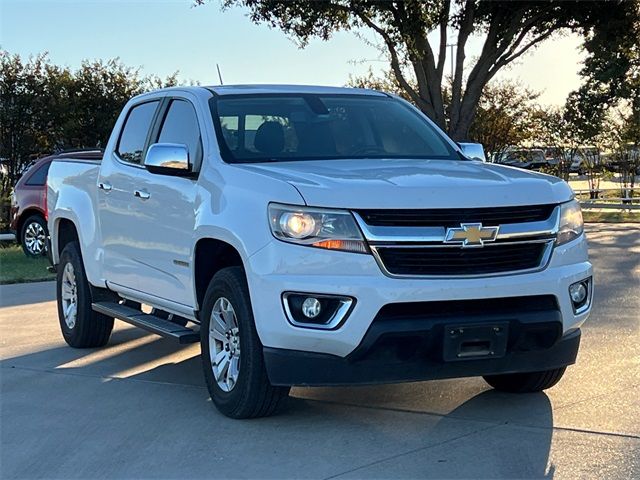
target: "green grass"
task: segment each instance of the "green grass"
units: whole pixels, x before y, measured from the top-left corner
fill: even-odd
[[[33,282],[47,280],[53,280],[56,276],[45,269],[50,265],[46,257],[34,258],[27,257],[23,252],[21,247],[17,245],[12,245],[4,248],[0,248],[0,284],[5,284],[29,282]]]
[[[596,211],[582,210],[584,221],[587,223],[601,222],[606,223],[620,223],[631,222],[636,223],[640,222],[640,211],[631,211],[633,212],[615,210],[613,211]]]

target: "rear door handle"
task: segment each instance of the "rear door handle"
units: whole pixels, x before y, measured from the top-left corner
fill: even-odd
[[[99,182],[98,185],[98,187],[106,192],[108,192],[112,190],[112,185],[108,182]]]
[[[134,192],[134,196],[139,198],[143,200],[149,199],[150,198],[150,194],[148,191],[144,190],[135,190]]]

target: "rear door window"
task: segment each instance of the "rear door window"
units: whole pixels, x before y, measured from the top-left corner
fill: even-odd
[[[147,138],[159,101],[152,101],[135,106],[130,110],[121,133],[116,152],[121,159],[127,162],[141,165]]]
[[[25,183],[26,185],[33,186],[45,186],[48,172],[51,162],[47,162],[44,164],[37,168],[30,176]]]

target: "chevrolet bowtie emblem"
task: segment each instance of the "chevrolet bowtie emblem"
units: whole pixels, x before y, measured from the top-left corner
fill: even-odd
[[[461,224],[460,227],[451,228],[447,228],[444,243],[454,243],[459,244],[463,247],[482,247],[485,242],[491,242],[495,241],[498,233],[499,227],[483,227],[481,223],[471,223],[467,224]]]

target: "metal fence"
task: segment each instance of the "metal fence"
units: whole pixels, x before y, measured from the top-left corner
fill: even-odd
[[[633,189],[613,188],[600,188],[595,190],[585,189],[576,189],[574,192],[583,209],[604,209],[631,210],[640,210],[640,186]],[[618,196],[609,196],[606,192],[616,192]],[[592,198],[594,191],[596,198]]]

